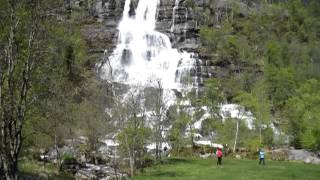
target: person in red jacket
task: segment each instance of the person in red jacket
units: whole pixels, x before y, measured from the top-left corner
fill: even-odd
[[[221,148],[218,148],[216,152],[216,155],[218,159],[217,164],[217,166],[221,165],[220,166],[222,165],[222,161],[223,153]]]

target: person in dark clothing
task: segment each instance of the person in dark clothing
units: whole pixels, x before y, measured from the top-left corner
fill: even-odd
[[[263,149],[260,149],[259,154],[259,166],[260,164],[265,165],[265,153]]]

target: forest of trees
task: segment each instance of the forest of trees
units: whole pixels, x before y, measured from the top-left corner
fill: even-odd
[[[312,150],[319,150],[320,140],[319,135],[320,129],[319,104],[320,50],[320,5],[319,1],[304,1],[295,0],[284,2],[260,2],[258,8],[248,6],[245,10],[236,2],[230,1],[229,5],[232,9],[227,10],[226,16],[219,19],[208,19],[202,27],[200,33],[203,44],[202,53],[208,55],[212,64],[222,64],[230,69],[228,76],[215,78],[216,84],[220,84],[223,95],[223,101],[239,103],[252,112],[256,118],[257,131],[256,136],[263,134],[263,144],[270,146],[281,145],[285,141],[276,142],[270,139],[270,125],[274,124],[281,132],[289,136],[290,144],[297,148],[306,148]],[[208,17],[216,15],[208,13]],[[212,85],[209,80],[207,85]]]
[[[33,158],[29,155],[42,149],[55,148],[58,157],[57,170],[61,165],[63,154],[59,154],[59,148],[66,144],[65,140],[81,136],[88,137],[88,144],[82,150],[86,152],[96,151],[99,139],[109,133],[115,133],[118,141],[120,155],[129,158],[129,171],[132,176],[136,169],[143,169],[150,159],[160,163],[162,158],[161,150],[162,142],[169,142],[177,156],[187,147],[194,148],[193,125],[195,119],[203,114],[201,107],[205,106],[209,108],[211,116],[203,122],[201,133],[205,135],[216,134],[215,142],[234,145],[234,147],[246,147],[253,151],[262,146],[270,148],[288,145],[313,151],[320,151],[320,2],[316,0],[265,1],[250,3],[244,7],[237,1],[227,1],[227,7],[223,9],[215,9],[215,1],[203,12],[197,11],[191,0],[187,4],[197,12],[196,21],[199,21],[201,43],[200,54],[208,58],[208,64],[220,66],[226,69],[228,75],[210,77],[205,81],[203,97],[195,97],[192,93],[184,99],[190,100],[196,111],[192,117],[180,106],[165,107],[163,89],[160,82],[155,82],[152,96],[143,91],[132,94],[127,103],[122,103],[117,97],[116,87],[99,79],[95,66],[101,59],[89,62],[87,45],[80,30],[85,16],[89,16],[90,10],[80,9],[70,12],[68,1],[58,0],[0,0],[0,178],[17,179],[19,159],[23,157]],[[246,111],[250,111],[255,118],[253,130],[249,130],[245,123],[238,119],[231,119],[223,122],[219,113],[219,106],[225,103],[239,103]],[[152,128],[146,126],[145,111],[140,104],[143,98],[152,109],[154,120]],[[150,157],[145,149],[145,145],[151,142],[156,142],[155,157]],[[113,116],[108,115],[105,109],[111,102],[114,109]],[[274,132],[272,126],[276,127],[280,133],[278,138],[274,139]],[[163,139],[162,134],[169,127],[167,139]],[[191,132],[189,137],[184,137],[187,129]]]
[[[87,12],[79,10],[79,13],[71,13],[68,9],[65,1],[54,0],[50,1],[32,0],[0,0],[0,7],[0,125],[0,180],[3,176],[7,179],[17,179],[19,159],[23,156],[30,156],[31,149],[55,147],[58,151],[66,138],[82,135],[86,135],[92,143],[88,145],[87,149],[94,148],[94,143],[100,136],[105,134],[107,124],[104,113],[105,89],[103,84],[97,78],[93,66],[94,62],[88,62],[86,44],[80,32],[81,13]]]

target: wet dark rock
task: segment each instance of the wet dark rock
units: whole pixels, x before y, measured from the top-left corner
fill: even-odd
[[[130,65],[130,60],[132,56],[132,52],[128,49],[124,49],[126,50],[123,50],[121,58],[121,64],[126,65]]]
[[[115,171],[111,166],[105,165],[101,165],[85,164],[85,166],[76,173],[75,176],[76,180],[85,180],[89,179],[96,180],[104,180],[123,179],[127,179],[128,175],[126,173],[116,172]]]
[[[62,161],[61,168],[62,171],[69,172],[73,174],[74,174],[80,169],[82,165],[74,158],[68,158],[66,159],[65,159]]]
[[[176,97],[181,98],[183,97],[181,93],[182,92],[177,91],[179,90],[173,89],[174,92]]]

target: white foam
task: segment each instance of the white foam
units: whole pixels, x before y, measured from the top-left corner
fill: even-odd
[[[119,41],[112,55],[109,57],[111,68],[110,68],[109,64],[102,67],[104,73],[103,78],[114,82],[138,86],[151,86],[152,81],[161,81],[162,85],[164,89],[186,89],[186,87],[182,85],[182,77],[189,76],[191,70],[195,65],[195,59],[193,59],[191,53],[183,52],[178,52],[178,50],[173,48],[168,36],[155,30],[157,6],[158,6],[160,0],[140,0],[137,7],[135,16],[129,16],[130,6],[131,0],[126,0],[122,19],[118,27],[119,31]],[[189,89],[194,82],[189,82]]]
[[[253,129],[253,122],[254,118],[251,112],[247,111],[245,111],[244,107],[241,106],[237,104],[225,104],[220,107],[220,114],[224,120],[227,118],[237,118],[241,120],[243,120],[247,123],[247,127],[250,129]]]

